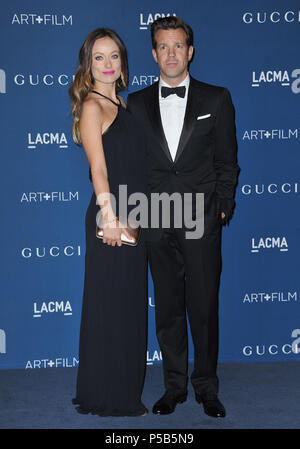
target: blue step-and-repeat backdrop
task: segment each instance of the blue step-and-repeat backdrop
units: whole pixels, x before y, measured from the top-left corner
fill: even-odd
[[[1,141],[1,293],[0,316],[0,369],[24,368],[29,369],[77,366],[79,331],[84,272],[85,239],[84,216],[93,189],[88,177],[88,165],[83,149],[73,143],[71,133],[72,121],[68,90],[77,66],[79,48],[90,31],[101,26],[113,28],[121,35],[128,49],[130,72],[129,87],[124,96],[151,84],[157,79],[158,70],[151,54],[150,25],[156,17],[177,14],[194,29],[195,56],[190,69],[192,76],[205,82],[225,86],[230,90],[235,107],[241,172],[237,189],[235,214],[230,226],[223,229],[223,267],[220,292],[220,362],[300,361],[300,307],[298,294],[299,274],[299,221],[300,57],[300,5],[298,1],[259,0],[147,1],[64,0],[42,1],[0,0],[1,57],[0,62]],[[148,364],[160,363],[161,357],[155,334],[153,285],[150,277],[149,288],[149,327]],[[190,343],[190,360],[194,355]]]

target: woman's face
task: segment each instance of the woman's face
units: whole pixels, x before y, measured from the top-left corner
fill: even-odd
[[[105,84],[112,84],[120,77],[121,73],[121,60],[120,51],[118,45],[109,37],[102,37],[104,38],[97,39],[94,44],[92,50],[92,61],[91,70],[95,81],[95,85],[104,83]]]

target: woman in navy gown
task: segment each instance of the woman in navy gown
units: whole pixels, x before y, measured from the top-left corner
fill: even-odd
[[[90,33],[80,49],[78,69],[70,89],[73,115],[73,137],[76,143],[83,145],[89,164],[89,177],[94,189],[85,216],[86,238],[85,271],[79,347],[79,361],[76,396],[73,400],[79,413],[91,413],[103,416],[138,416],[147,414],[147,410],[141,401],[146,365],[147,314],[147,271],[145,238],[142,230],[137,246],[122,245],[121,234],[126,234],[126,228],[118,221],[119,185],[126,185],[128,196],[135,192],[146,193],[146,159],[144,137],[134,118],[126,109],[126,103],[117,93],[128,85],[127,52],[121,39],[112,29],[100,28]],[[96,217],[100,210],[102,214],[104,230],[102,241],[96,237]],[[111,202],[101,206],[99,198],[107,193],[116,198],[116,210]]]

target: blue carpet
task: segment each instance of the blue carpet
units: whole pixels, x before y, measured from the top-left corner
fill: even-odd
[[[300,391],[299,387],[300,371],[300,363],[290,362],[287,363],[269,363],[219,364],[220,392],[219,397],[226,407],[227,417],[218,419],[211,418],[204,414],[202,406],[195,401],[192,388],[190,385],[188,399],[184,404],[178,405],[173,415],[157,416],[150,413],[147,417],[103,418],[98,416],[78,414],[70,401],[74,397],[77,368],[64,368],[25,370],[0,370],[0,429],[7,429],[300,429]],[[143,401],[150,411],[154,402],[163,394],[162,373],[161,365],[148,366],[143,397]]]

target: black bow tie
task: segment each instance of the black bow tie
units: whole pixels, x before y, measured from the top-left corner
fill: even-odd
[[[178,96],[182,98],[186,97],[185,96],[186,87],[184,86],[182,86],[171,88],[163,86],[161,88],[161,94],[163,98],[165,98],[172,94],[176,94]]]

